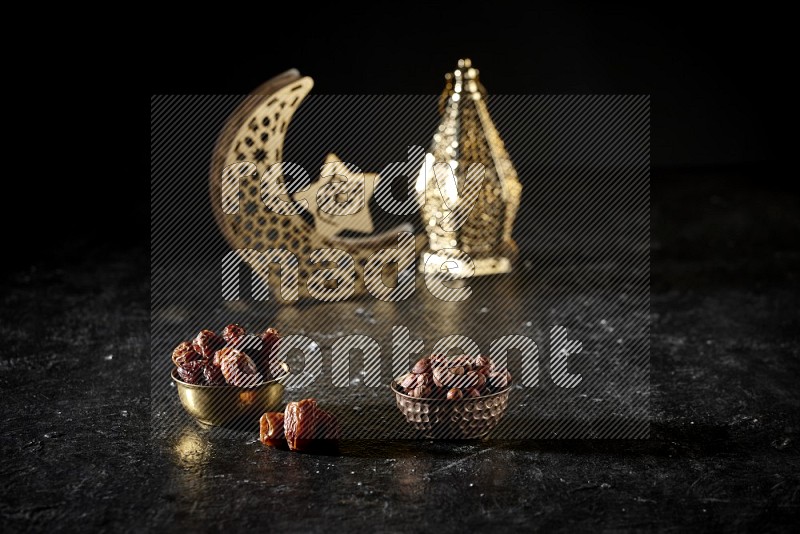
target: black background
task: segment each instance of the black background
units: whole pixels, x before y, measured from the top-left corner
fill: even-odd
[[[762,162],[773,156],[767,107],[773,99],[776,51],[761,15],[728,9],[692,8],[658,12],[639,7],[570,6],[561,4],[544,8],[473,10],[466,7],[411,11],[398,8],[368,19],[364,13],[352,14],[352,24],[302,25],[273,32],[254,31],[253,38],[237,39],[231,48],[221,50],[213,43],[160,54],[153,73],[152,93],[247,93],[272,75],[293,67],[315,78],[315,94],[438,94],[443,86],[443,73],[453,69],[458,58],[471,57],[491,94],[652,94],[653,166],[700,166]]]
[[[92,160],[108,158],[102,168],[81,165],[79,172],[47,179],[47,192],[36,201],[58,224],[47,247],[23,232],[7,231],[7,243],[14,251],[4,267],[22,267],[44,261],[65,261],[132,247],[147,248],[149,217],[149,173],[144,153],[136,149],[149,94],[247,93],[272,76],[293,67],[315,78],[314,94],[439,94],[445,74],[462,57],[472,58],[491,94],[651,94],[652,160],[655,182],[668,169],[736,168],[744,173],[773,166],[781,151],[776,127],[788,119],[779,114],[787,95],[782,91],[786,68],[780,43],[780,13],[740,11],[733,8],[670,4],[669,8],[651,10],[641,5],[608,7],[562,3],[521,9],[490,5],[447,4],[424,7],[382,5],[370,10],[341,8],[320,12],[308,6],[292,6],[283,14],[268,5],[240,17],[221,8],[216,26],[209,28],[157,21],[136,46],[132,69],[123,63],[119,81],[98,83],[103,97],[83,93],[101,112],[96,124],[121,119],[108,134],[87,136]],[[793,182],[779,172],[766,172],[758,179],[760,188],[794,189]],[[126,89],[117,95],[114,86]]]

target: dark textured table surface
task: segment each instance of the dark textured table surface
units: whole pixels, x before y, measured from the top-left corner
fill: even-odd
[[[54,260],[18,271],[3,281],[0,366],[2,441],[0,520],[4,531],[68,528],[122,530],[164,529],[309,531],[350,529],[392,531],[460,531],[491,528],[716,530],[723,528],[779,530],[797,524],[800,510],[800,388],[796,385],[800,374],[800,203],[795,195],[762,180],[757,171],[751,177],[732,174],[663,174],[654,179],[652,197],[651,360],[651,436],[648,440],[435,442],[431,441],[344,441],[339,455],[304,455],[264,449],[252,433],[226,437],[191,426],[167,440],[151,439],[149,262],[146,248],[103,254],[60,266]]]

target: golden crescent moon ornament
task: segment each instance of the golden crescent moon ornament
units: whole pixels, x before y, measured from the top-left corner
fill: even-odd
[[[316,263],[311,260],[311,252],[321,249],[337,249],[345,251],[354,259],[354,295],[364,294],[363,268],[370,256],[380,249],[397,247],[398,231],[414,232],[411,224],[405,224],[379,234],[362,237],[343,237],[336,235],[344,229],[370,234],[373,230],[368,203],[378,178],[375,174],[363,173],[364,203],[356,213],[326,217],[317,202],[319,190],[330,184],[331,175],[312,183],[311,187],[295,194],[293,198],[306,200],[315,223],[310,224],[300,214],[286,215],[270,210],[262,199],[261,176],[272,166],[283,161],[284,139],[293,115],[313,87],[313,79],[292,69],[269,80],[259,87],[236,108],[222,129],[213,152],[209,182],[212,207],[216,222],[228,244],[244,260],[244,254],[238,251],[282,249],[292,253],[299,262],[298,280],[299,298],[311,297],[308,288],[309,280],[317,270],[336,266],[324,262]],[[230,166],[245,162],[253,163],[247,172],[235,177],[232,187],[226,186],[224,173]],[[341,165],[334,170],[336,174],[347,173],[347,168],[331,153],[322,165]],[[282,302],[296,302],[283,299],[280,291],[270,286],[270,298]],[[269,276],[267,271],[255,270],[267,284]],[[417,255],[425,243],[417,238]]]

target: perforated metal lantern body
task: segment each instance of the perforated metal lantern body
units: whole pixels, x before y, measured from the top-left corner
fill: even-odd
[[[478,72],[467,59],[459,61],[458,68],[445,76],[447,83],[440,102],[441,121],[434,136],[417,184],[422,220],[429,242],[420,264],[420,270],[441,268],[443,264],[454,261],[460,264],[463,259],[455,250],[468,254],[474,265],[474,272],[465,275],[482,275],[509,272],[518,251],[512,237],[513,223],[518,209],[521,190],[516,171],[488,111],[485,90],[479,79]]]

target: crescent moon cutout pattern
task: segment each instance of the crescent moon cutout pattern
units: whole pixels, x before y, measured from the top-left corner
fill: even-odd
[[[326,288],[319,276],[310,281],[315,271],[340,267],[335,260],[336,254],[326,259],[317,254],[312,261],[312,252],[319,249],[336,249],[346,251],[354,260],[354,295],[364,293],[363,270],[371,254],[382,248],[397,247],[397,231],[412,231],[411,225],[404,225],[381,234],[358,238],[336,237],[337,223],[353,229],[371,231],[372,225],[367,203],[378,175],[364,173],[366,203],[359,212],[327,225],[321,220],[316,202],[309,202],[309,208],[317,223],[311,225],[299,214],[282,214],[268,208],[261,197],[261,176],[271,166],[282,161],[284,139],[292,117],[313,86],[313,80],[295,70],[290,70],[268,81],[243,100],[223,127],[213,154],[209,182],[212,207],[216,222],[229,245],[236,251],[280,249],[293,253],[299,262],[299,297],[310,297],[309,289],[320,291]],[[312,184],[310,190],[294,196],[309,199],[309,191],[316,193],[323,184],[321,180]],[[280,292],[271,287],[270,297],[283,302]],[[238,172],[224,174],[225,168],[238,163]],[[256,270],[265,283],[269,274],[264,270]],[[335,156],[328,156],[325,162],[329,164]],[[417,253],[424,244],[418,240]],[[245,258],[246,252],[240,252],[238,257]]]

